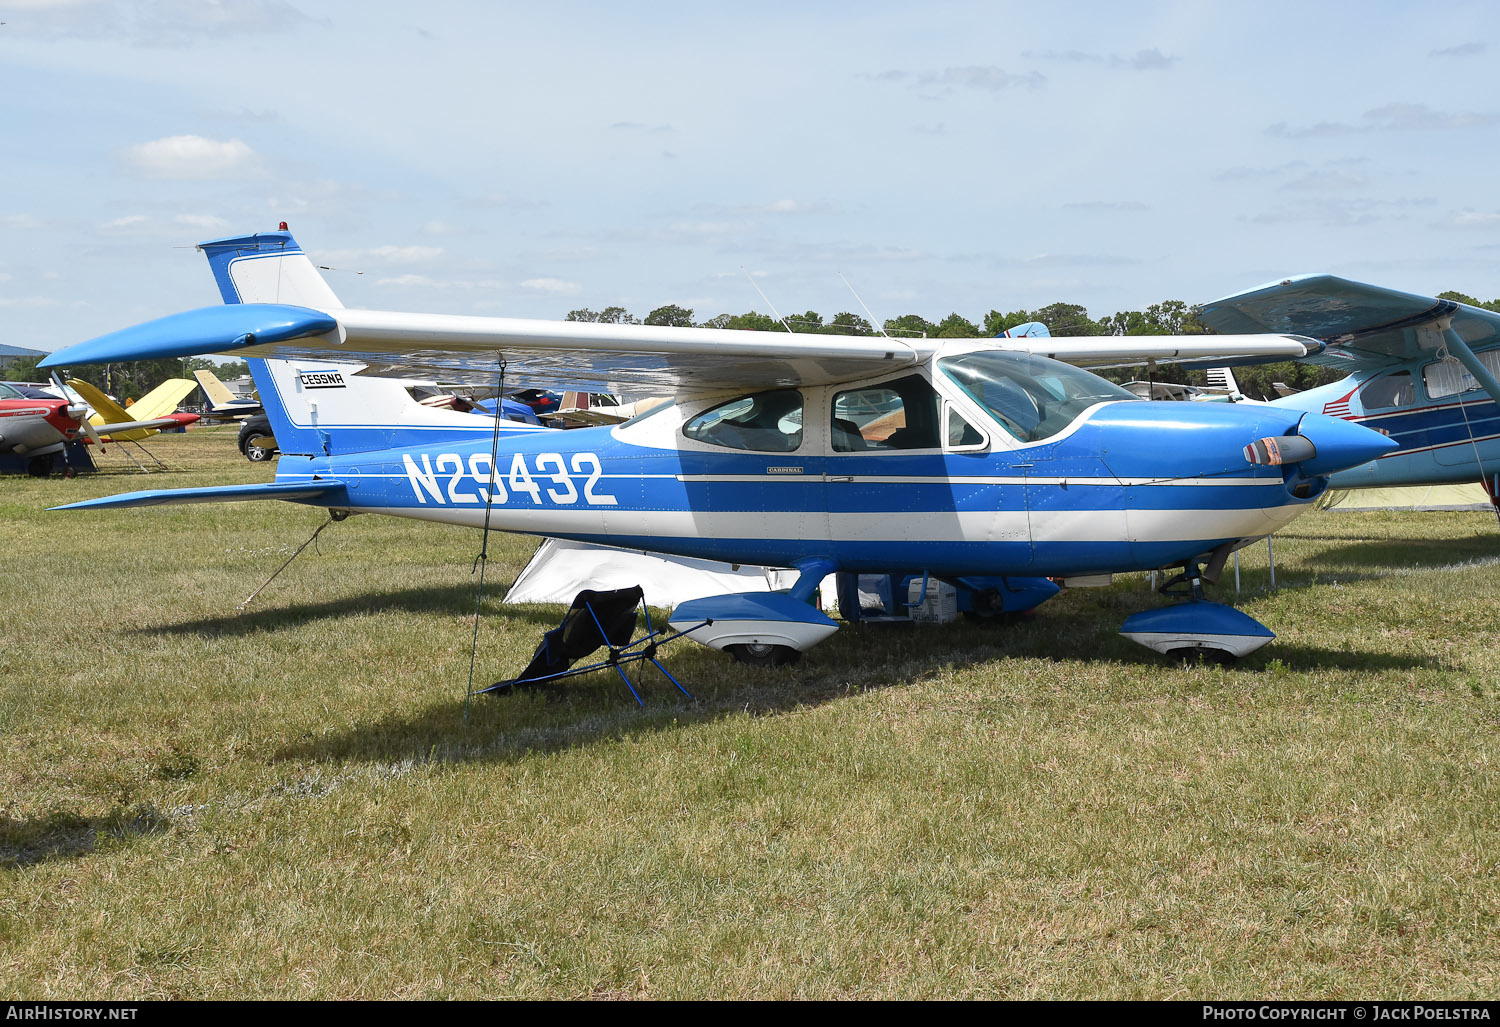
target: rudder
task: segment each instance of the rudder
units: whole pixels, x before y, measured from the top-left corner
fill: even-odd
[[[304,306],[319,310],[341,309],[343,305],[287,229],[284,221],[277,231],[206,241],[197,247],[206,255],[225,303],[274,303]]]

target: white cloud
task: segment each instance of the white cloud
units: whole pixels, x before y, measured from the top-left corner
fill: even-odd
[[[1048,61],[1079,62],[1109,65],[1115,67],[1128,67],[1135,70],[1166,70],[1182,58],[1165,56],[1158,48],[1140,49],[1132,57],[1122,57],[1116,54],[1102,55],[1075,50],[1063,51],[1023,51],[1022,56],[1029,59]]]
[[[16,28],[21,36],[49,41],[104,38],[136,46],[153,47],[180,47],[204,38],[233,38],[290,31],[313,20],[282,0],[133,0],[123,4],[108,0],[8,0],[0,6],[0,12],[16,12],[26,15],[10,21],[6,29]]]
[[[385,245],[369,251],[372,256],[391,263],[429,262],[441,256],[445,250],[437,247],[411,246],[400,247],[392,245]]]
[[[613,130],[658,133],[665,133],[674,131],[673,126],[667,123],[651,124],[629,121],[619,121],[608,126]]]
[[[1170,68],[1172,64],[1180,60],[1180,58],[1163,55],[1158,48],[1141,49],[1132,57],[1124,60],[1124,63],[1137,70],[1164,70]]]
[[[555,278],[544,277],[525,280],[520,283],[521,287],[533,291],[557,295],[574,294],[580,291],[580,286],[576,283]]]
[[[181,214],[173,216],[170,221],[141,214],[130,214],[103,223],[99,226],[102,231],[113,232],[128,230],[141,230],[157,232],[173,230],[173,226],[179,226],[201,231],[220,231],[229,228],[229,223],[223,219],[212,215],[194,214]]]
[[[1322,122],[1305,126],[1291,126],[1284,122],[1275,123],[1267,130],[1270,135],[1296,139],[1344,136],[1379,131],[1412,131],[1457,130],[1493,124],[1500,120],[1500,114],[1471,112],[1451,113],[1433,110],[1425,105],[1400,102],[1394,102],[1363,113],[1358,123]]]
[[[373,264],[397,265],[416,263],[428,263],[442,256],[445,252],[442,248],[418,246],[397,246],[388,244],[368,249],[330,249],[321,251],[321,260],[326,263],[352,268]]]
[[[669,226],[668,232],[673,235],[709,238],[723,236],[730,233],[743,230],[747,227],[728,222],[700,221],[698,222],[678,222]]]
[[[1493,229],[1500,226],[1500,212],[1492,211],[1465,210],[1456,213],[1436,223],[1435,227],[1461,229]]]
[[[216,179],[253,172],[257,168],[258,160],[253,150],[240,139],[221,141],[195,135],[179,135],[138,144],[127,148],[123,154],[126,164],[149,179],[200,180]]]
[[[920,85],[940,84],[945,85],[957,85],[996,91],[1014,86],[1039,87],[1047,81],[1038,71],[1019,74],[1008,72],[996,66],[965,66],[945,68],[941,73],[923,75],[917,80]]]
[[[229,228],[229,223],[225,219],[210,215],[202,215],[182,214],[174,217],[174,223],[190,227],[205,230],[222,230]]]
[[[1281,187],[1287,190],[1342,193],[1369,188],[1370,183],[1368,177],[1341,170],[1311,171]]]
[[[145,224],[150,220],[146,216],[137,214],[124,216],[105,223],[100,226],[103,230],[110,231],[137,227]]]
[[[1122,212],[1135,212],[1148,211],[1152,208],[1144,203],[1137,201],[1080,201],[1064,203],[1063,208],[1093,211]]]
[[[400,276],[378,279],[376,285],[381,286],[414,287],[424,287],[443,288],[445,284],[425,276],[409,273]]]
[[[447,291],[496,290],[503,288],[503,283],[491,280],[441,280],[418,274],[408,273],[401,275],[377,279],[375,285],[380,286],[389,286],[403,288],[422,288]]]

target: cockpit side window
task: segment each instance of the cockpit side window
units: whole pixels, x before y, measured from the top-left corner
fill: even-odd
[[[803,431],[803,400],[799,391],[787,389],[740,397],[718,405],[688,421],[682,429],[686,437],[702,443],[732,449],[759,452],[791,452],[800,448]]]
[[[982,432],[970,424],[956,408],[949,406],[946,411],[947,421],[947,448],[953,450],[974,449],[986,446],[987,440]]]
[[[24,398],[23,393],[12,387],[0,382],[0,399],[9,399]]]
[[[1415,396],[1414,381],[1409,371],[1402,370],[1382,377],[1365,385],[1360,394],[1361,402],[1366,410],[1404,406],[1414,402]]]
[[[833,451],[841,453],[871,451],[929,449],[939,448],[939,398],[929,382],[922,375],[913,375],[897,380],[835,394],[832,406],[831,437]]]

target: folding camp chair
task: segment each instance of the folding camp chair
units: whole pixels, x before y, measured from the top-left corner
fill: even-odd
[[[559,627],[546,632],[526,669],[516,678],[496,683],[480,691],[493,692],[514,688],[535,686],[607,667],[615,668],[637,701],[643,704],[639,693],[620,665],[649,659],[688,699],[694,698],[656,658],[658,647],[699,628],[701,624],[668,635],[652,626],[649,610],[645,605],[641,586],[607,591],[585,590],[578,593]],[[610,652],[606,659],[583,667],[572,667],[575,662],[592,654],[605,646]],[[645,613],[647,634],[631,642],[636,627],[638,610]]]

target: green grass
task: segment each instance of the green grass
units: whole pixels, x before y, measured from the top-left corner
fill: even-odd
[[[1490,514],[1308,514],[1276,540],[1278,591],[1268,590],[1264,546],[1243,553],[1241,606],[1281,636],[1233,669],[1176,669],[1114,634],[1125,615],[1156,603],[1141,575],[1061,597],[1015,628],[846,629],[788,670],[752,671],[688,642],[667,649],[667,662],[699,700],[648,677],[645,708],[603,673],[540,694],[478,699],[464,720],[478,532],[366,516],[332,526],[240,616],[234,608],[323,521],[321,511],[281,503],[49,515],[43,507],[126,489],[264,480],[272,474],[235,454],[232,431],[197,431],[148,443],[175,471],[149,477],[121,469],[73,481],[0,480],[0,545],[9,557],[0,655],[0,993],[10,997],[1492,997],[1500,965],[1500,707],[1492,589],[1500,585],[1500,535]],[[533,544],[502,535],[492,544],[477,680],[514,675],[560,609],[498,604]]]

